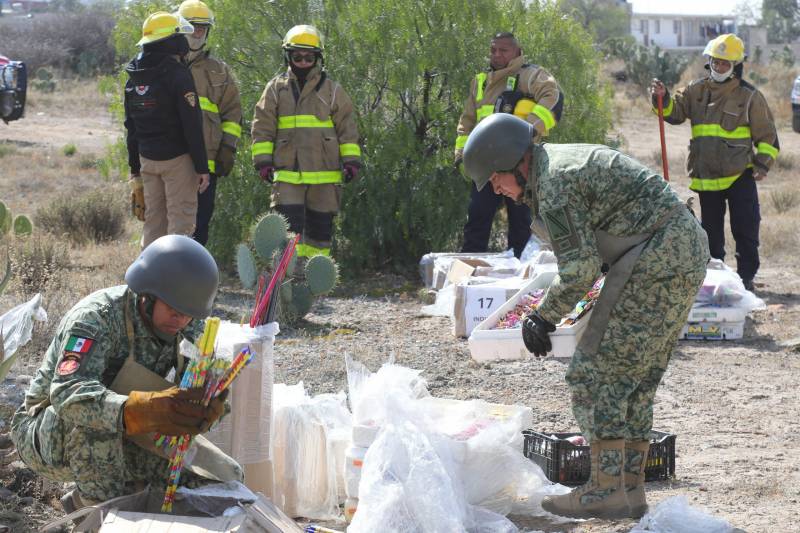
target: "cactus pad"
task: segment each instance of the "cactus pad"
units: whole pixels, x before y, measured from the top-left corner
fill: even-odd
[[[317,255],[309,259],[305,266],[305,274],[306,282],[312,294],[317,296],[329,293],[336,285],[338,278],[338,269],[336,264],[329,256]]]
[[[0,217],[0,235],[5,235],[10,231],[12,224],[12,216],[10,208],[9,210],[3,203],[2,209],[0,209],[1,216]]]
[[[276,250],[287,242],[287,235],[288,225],[286,219],[278,213],[269,213],[257,221],[252,230],[252,239],[257,254],[262,258],[266,260],[270,260]]]
[[[291,305],[293,313],[297,318],[301,318],[309,312],[313,303],[313,296],[308,286],[303,284],[293,286],[292,291],[292,296]]]
[[[281,284],[280,289],[280,297],[281,301],[287,303],[291,302],[293,289],[291,281],[286,281]]]
[[[33,224],[27,216],[23,215],[18,215],[13,222],[13,230],[16,235],[30,235],[33,231]]]
[[[255,259],[249,247],[245,243],[241,243],[237,246],[236,261],[237,271],[241,282],[244,287],[250,289],[255,286],[257,279],[257,268]]]

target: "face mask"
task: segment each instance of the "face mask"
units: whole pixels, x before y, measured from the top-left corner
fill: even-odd
[[[733,74],[734,69],[733,64],[730,69],[723,74],[718,72],[714,69],[710,61],[709,63],[710,75],[713,81],[720,83],[725,81],[730,78]]]
[[[203,48],[206,42],[206,37],[197,38],[192,35],[187,35],[186,37],[190,50],[194,52],[199,51]]]

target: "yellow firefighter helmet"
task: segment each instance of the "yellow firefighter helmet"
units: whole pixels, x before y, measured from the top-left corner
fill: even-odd
[[[744,44],[740,38],[733,34],[723,34],[708,42],[703,55],[732,62],[736,64],[741,62],[745,59]]]
[[[213,13],[205,3],[199,0],[184,0],[181,4],[177,12],[192,24],[196,24],[213,26],[215,23],[215,18]]]
[[[285,50],[304,49],[321,52],[323,47],[321,37],[318,31],[314,26],[308,25],[296,25],[288,31],[283,41],[282,46]]]
[[[194,30],[193,26],[184,18],[179,15],[161,11],[152,14],[147,18],[143,24],[142,31],[142,37],[137,43],[137,45],[143,45],[152,43],[163,40],[178,34],[192,34]]]

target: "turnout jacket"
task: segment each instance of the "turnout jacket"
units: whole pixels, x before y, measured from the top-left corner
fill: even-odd
[[[524,55],[515,58],[503,69],[478,73],[472,80],[468,97],[458,123],[455,156],[460,159],[468,136],[479,121],[495,112],[495,103],[504,91],[512,89],[520,92],[534,100],[535,104],[526,120],[534,126],[536,133],[533,140],[537,142],[555,127],[560,118],[563,105],[563,96],[554,77],[542,67],[525,63]]]
[[[258,168],[265,165],[275,166],[275,180],[295,184],[307,184],[340,183],[342,179],[342,164],[349,162],[360,163],[361,154],[353,104],[346,91],[317,65],[309,72],[301,92],[296,75],[289,69],[269,81],[256,107],[252,128],[253,145],[252,150],[254,165]]]
[[[188,62],[197,92],[199,106],[202,111],[203,121],[203,133],[209,169],[213,174],[217,171],[215,162],[218,151],[223,144],[229,147],[235,152],[241,133],[242,112],[238,87],[231,69],[222,61],[211,56],[209,51],[203,51],[194,59]]]
[[[147,54],[133,59],[126,68],[129,78],[125,86],[124,104],[129,164],[132,173],[139,173],[141,167],[139,155],[158,161],[168,160],[188,153],[198,174],[209,173],[203,134],[202,117],[193,79],[188,67],[179,61],[176,56],[163,54]]]
[[[773,117],[763,94],[747,82],[734,77],[721,83],[714,82],[710,77],[694,80],[686,87],[679,89],[671,98],[668,93],[664,101],[664,119],[671,124],[680,124],[689,119],[692,126],[692,134],[687,161],[687,172],[691,179],[690,189],[698,192],[726,190],[749,166],[767,172],[779,154],[779,142]]]

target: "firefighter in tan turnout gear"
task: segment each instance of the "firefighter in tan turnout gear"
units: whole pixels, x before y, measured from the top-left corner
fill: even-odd
[[[457,168],[461,166],[463,149],[469,134],[480,121],[494,113],[500,112],[513,114],[530,123],[535,129],[534,142],[538,142],[552,130],[560,118],[563,105],[563,96],[555,79],[543,68],[525,62],[525,57],[514,35],[510,33],[498,33],[491,39],[490,58],[490,69],[477,74],[472,82],[469,95],[458,124],[454,164]],[[468,219],[464,229],[464,243],[461,252],[487,252],[492,224],[498,207],[505,202],[508,217],[508,248],[512,248],[516,256],[520,256],[530,236],[531,216],[529,209],[493,192],[490,187],[478,192],[473,183],[468,210]]]
[[[198,194],[198,204],[197,217],[194,239],[204,245],[207,243],[210,222],[213,215],[217,178],[227,176],[233,168],[238,141],[241,136],[241,125],[242,115],[239,91],[232,71],[224,62],[212,56],[205,47],[210,32],[215,23],[214,14],[205,3],[199,0],[186,0],[180,5],[178,13],[193,25],[194,31],[191,35],[187,35],[190,51],[187,57],[196,88],[200,107],[203,113],[203,133],[206,149],[210,174],[209,187],[203,192]]]
[[[353,104],[341,85],[329,78],[323,67],[323,49],[320,34],[312,25],[298,25],[289,30],[283,42],[287,70],[269,81],[256,107],[252,128],[254,164],[262,179],[273,184],[271,207],[289,220],[290,230],[302,236],[296,251],[301,259],[320,254],[329,255],[334,218],[340,208],[341,184],[357,179],[361,166],[361,154]]]
[[[763,94],[742,78],[743,62],[745,58],[743,41],[733,34],[724,34],[710,41],[703,52],[708,59],[709,76],[694,81],[671,96],[661,81],[655,78],[650,89],[654,108],[659,95],[663,96],[664,120],[672,124],[680,124],[689,119],[693,128],[686,168],[691,179],[690,189],[699,194],[703,227],[707,233],[712,257],[723,260],[725,256],[724,218],[727,204],[730,209],[730,226],[736,245],[737,271],[747,289],[753,291],[753,279],[760,265],[758,252],[760,212],[756,182],[764,179],[779,153],[779,142],[773,118]]]

